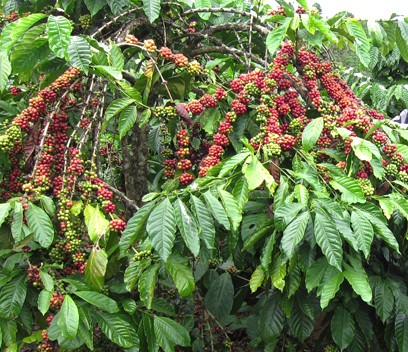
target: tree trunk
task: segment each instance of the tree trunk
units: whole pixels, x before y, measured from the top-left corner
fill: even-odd
[[[148,141],[149,125],[147,124],[140,128],[135,123],[131,135],[124,138],[122,144],[123,148],[124,164],[123,170],[124,174],[126,195],[135,202],[138,206],[142,205],[142,198],[148,191],[147,183],[148,171]]]

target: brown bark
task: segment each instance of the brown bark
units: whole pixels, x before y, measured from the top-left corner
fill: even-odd
[[[142,198],[148,191],[147,185],[148,169],[148,141],[149,125],[147,124],[141,128],[135,123],[131,135],[124,138],[123,141],[124,162],[123,173],[124,173],[126,196],[135,202],[138,206],[142,205]]]

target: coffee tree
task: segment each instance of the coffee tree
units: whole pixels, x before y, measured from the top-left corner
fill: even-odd
[[[0,212],[0,344],[6,351],[111,350],[142,351],[337,351],[406,351],[408,343],[406,253],[408,166],[408,132],[390,122],[385,110],[373,110],[354,94],[330,60],[332,46],[351,47],[363,67],[375,66],[372,53],[378,50],[373,30],[344,11],[328,20],[302,0],[295,6],[280,0],[278,9],[257,2],[215,1],[176,2],[146,1],[7,1],[2,1],[2,27],[0,38],[1,197]],[[398,48],[402,60],[406,60],[408,23],[400,18],[376,24],[387,31],[387,46]]]

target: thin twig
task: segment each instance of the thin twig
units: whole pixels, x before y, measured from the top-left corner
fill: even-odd
[[[119,196],[127,208],[132,209],[135,211],[138,211],[139,209],[139,208],[134,201],[129,198],[122,192],[117,189],[108,183],[106,183],[106,185],[109,189],[110,190],[118,196]]]

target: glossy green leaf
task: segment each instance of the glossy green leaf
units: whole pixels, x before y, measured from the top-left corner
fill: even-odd
[[[109,229],[109,221],[105,217],[103,213],[99,210],[99,206],[94,207],[89,203],[84,210],[84,217],[90,239],[94,242],[98,241],[101,237],[106,236]]]
[[[141,275],[139,279],[138,285],[138,289],[140,294],[140,298],[149,310],[151,309],[153,301],[155,288],[156,288],[157,281],[158,271],[160,267],[159,262],[144,271]]]
[[[224,208],[218,199],[213,196],[211,192],[207,191],[207,192],[203,194],[207,204],[211,212],[214,217],[220,224],[224,226],[226,230],[230,230],[230,223],[226,212]]]
[[[408,62],[408,23],[402,20],[398,20],[397,22],[396,35],[396,42],[401,55],[403,59],[407,62]]]
[[[342,201],[350,204],[357,203],[365,203],[366,201],[363,191],[361,187],[357,181],[349,177],[345,176],[337,176],[332,180],[330,181],[330,185],[335,189],[342,193],[341,197]]]
[[[214,248],[215,236],[215,229],[212,217],[210,212],[203,201],[191,194],[191,201],[192,209],[194,212],[198,222],[199,228],[199,235],[201,239],[204,243],[206,247],[210,250]]]
[[[153,203],[148,203],[139,209],[130,219],[127,223],[127,225],[121,236],[119,243],[119,248],[122,256],[125,252],[125,251],[133,245],[139,240],[143,238],[145,231],[147,220],[151,212],[155,206],[155,203],[151,202]]]
[[[90,13],[92,17],[96,15],[107,3],[107,0],[84,0],[84,2]]]
[[[113,342],[121,347],[126,348],[132,347],[135,343],[135,338],[137,338],[137,333],[132,325],[120,315],[116,314],[107,313],[107,312],[98,311],[96,314],[96,318],[98,325],[104,334]]]
[[[289,259],[293,256],[298,245],[303,239],[310,217],[310,212],[304,212],[297,216],[286,228],[283,233],[281,243],[282,249]]]
[[[192,273],[192,269],[187,265],[185,258],[181,257],[182,256],[171,255],[168,260],[165,264],[166,269],[171,275],[176,286],[178,291],[182,297],[187,297],[191,295],[195,288],[195,284],[194,277]]]
[[[263,269],[261,265],[259,265],[252,274],[251,276],[250,283],[250,288],[252,293],[256,292],[257,290],[262,284],[265,278],[265,274]]]
[[[31,203],[25,214],[27,220],[27,224],[34,233],[34,240],[38,242],[42,247],[47,248],[52,244],[54,237],[54,231],[52,223],[48,215],[44,210],[37,206]]]
[[[145,14],[148,18],[150,23],[152,23],[159,17],[161,8],[161,0],[143,0],[143,9]]]
[[[269,52],[274,56],[276,52],[281,45],[286,35],[286,33],[288,29],[292,19],[291,17],[286,17],[279,26],[278,26],[268,33],[267,37],[266,38],[266,46]]]
[[[205,296],[204,302],[206,307],[217,319],[221,319],[227,316],[231,311],[233,304],[234,292],[234,288],[231,277],[229,273],[224,273],[217,278],[212,282],[210,287]]]
[[[11,209],[11,204],[9,203],[3,203],[1,204],[0,205],[0,226],[1,226],[9,214],[9,213]]]
[[[342,240],[339,233],[331,220],[324,211],[317,211],[315,215],[314,224],[314,228],[316,241],[323,253],[326,257],[329,263],[341,271],[343,250],[342,249]]]
[[[124,108],[119,119],[118,125],[119,135],[119,139],[121,139],[126,135],[128,131],[130,131],[136,122],[137,118],[137,110],[135,105],[131,105],[125,108]]]
[[[365,271],[362,266],[358,268],[352,267],[346,264],[345,263],[345,268],[344,275],[346,279],[350,284],[355,292],[360,296],[363,301],[368,302],[372,301],[372,291],[368,281],[368,277]]]
[[[108,262],[108,258],[105,250],[101,249],[94,249],[91,253],[89,257],[86,265],[85,274],[85,283],[92,289],[96,291],[101,291],[104,284],[104,279],[107,267]]]
[[[242,152],[244,153],[239,153],[230,158],[226,160],[221,169],[218,176],[222,177],[226,175],[230,172],[237,166],[241,164],[246,159],[250,156],[250,152]]]
[[[183,202],[178,198],[173,204],[177,225],[179,229],[184,241],[186,245],[194,256],[197,257],[199,253],[200,249],[200,241],[198,231],[198,226],[195,219],[192,215],[190,211]]]
[[[399,347],[399,351],[407,351],[408,349],[408,317],[407,315],[403,313],[398,313],[395,319],[395,333],[398,346]]]
[[[283,328],[285,320],[285,316],[283,311],[276,297],[272,296],[265,302],[264,309],[261,311],[258,322],[258,330],[263,341],[266,342],[271,342],[275,340],[280,334]]]
[[[4,286],[0,292],[0,317],[10,319],[17,317],[19,314],[26,298],[27,288],[26,279],[27,281],[26,275],[21,275],[14,278]]]
[[[47,27],[47,31],[50,49],[54,52],[57,57],[64,58],[67,49],[70,42],[71,37],[72,27],[70,21],[66,18],[62,16],[56,16],[50,15],[48,18]]]
[[[171,253],[175,239],[176,229],[176,220],[173,207],[168,198],[165,198],[162,202],[157,205],[149,216],[146,228],[151,242],[153,246],[161,258],[162,258],[165,262]]]
[[[50,305],[50,301],[53,295],[53,293],[52,291],[48,291],[45,289],[44,289],[39,293],[37,304],[38,302],[38,308],[40,312],[44,315],[48,312]]]
[[[334,341],[340,349],[340,350],[344,350],[352,341],[354,337],[355,329],[355,324],[351,314],[346,308],[342,307],[338,307],[334,312],[333,316],[331,320],[331,330],[332,336]]]
[[[79,314],[78,309],[75,303],[67,293],[64,297],[64,300],[59,313],[59,318],[57,323],[61,330],[63,336],[68,339],[71,339],[75,337],[77,333],[79,325]]]
[[[327,282],[325,282],[323,286],[322,285],[320,300],[320,305],[322,309],[326,308],[331,300],[333,299],[340,288],[341,283],[344,281],[344,274],[336,270],[335,270],[330,277]]]
[[[135,102],[133,99],[127,98],[121,98],[114,100],[107,108],[105,112],[105,120],[108,121],[113,117],[121,112],[126,108]]]
[[[231,226],[233,231],[237,231],[242,220],[242,213],[236,200],[233,195],[232,195],[228,192],[224,190],[219,190],[219,194],[223,205],[231,222]]]
[[[72,36],[68,45],[67,49],[67,53],[69,61],[72,66],[77,68],[87,73],[88,73],[90,62],[91,64],[91,48],[88,42],[84,38],[77,36]]]
[[[357,56],[362,64],[366,67],[368,67],[370,63],[370,45],[368,39],[364,30],[361,24],[357,19],[353,18],[348,18],[346,22],[346,26],[348,31],[355,39],[354,44]]]
[[[351,220],[354,233],[357,239],[359,249],[363,252],[366,258],[369,256],[371,246],[374,236],[374,232],[371,224],[363,214],[357,210],[351,213]]]
[[[186,328],[175,321],[166,317],[154,316],[154,331],[158,344],[163,348],[164,352],[174,352],[174,345],[183,346],[190,346],[190,337],[188,332]]]
[[[11,73],[11,64],[8,55],[5,51],[0,50],[0,91],[2,91],[6,88],[8,81],[9,76]]]
[[[318,117],[320,118],[313,119],[305,128],[302,134],[302,141],[303,149],[307,152],[311,150],[316,144],[316,143],[320,136],[323,129],[324,125],[323,117]]]
[[[109,313],[115,313],[119,312],[119,308],[116,302],[116,301],[101,293],[93,291],[75,291],[74,294],[85,301],[99,308],[108,312]]]

